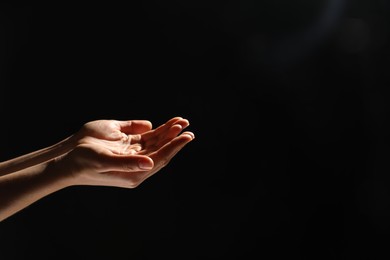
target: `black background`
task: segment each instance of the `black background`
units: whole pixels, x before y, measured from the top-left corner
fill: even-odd
[[[96,119],[147,119],[157,126],[173,116],[189,118],[196,139],[174,158],[168,166],[134,190],[104,187],[72,187],[46,197],[0,224],[0,259],[56,258],[60,256],[116,259],[273,259],[386,259],[390,240],[389,109],[390,3],[384,0],[258,1],[134,1],[129,4],[90,4],[0,5],[1,160],[5,160],[53,144],[78,130],[83,123]]]

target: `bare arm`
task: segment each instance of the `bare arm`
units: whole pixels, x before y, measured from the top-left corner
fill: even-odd
[[[138,122],[107,120],[96,121],[83,127],[79,133],[67,139],[52,147],[17,158],[0,164],[0,172],[4,173],[0,178],[0,221],[5,219],[42,198],[54,192],[73,185],[93,185],[134,188],[167,165],[178,152],[194,139],[194,134],[188,131],[182,132],[189,124],[187,120],[180,118],[173,118],[155,129],[150,129],[151,125],[145,121]],[[110,124],[126,126],[115,135],[101,135],[96,133],[114,133],[111,126],[107,128]],[[41,162],[33,165],[32,162]],[[95,131],[99,129],[105,131]]]
[[[69,137],[49,147],[44,148],[12,159],[2,162],[0,162],[0,177],[10,173],[16,172],[23,169],[45,162],[50,160],[71,150],[74,146],[71,141],[71,137]]]
[[[63,188],[67,185],[67,181],[65,179],[66,175],[63,174],[61,169],[54,170],[53,167],[49,167],[50,163],[48,161],[19,171],[14,173],[5,175],[0,177],[0,221],[12,215],[43,197],[48,195]]]

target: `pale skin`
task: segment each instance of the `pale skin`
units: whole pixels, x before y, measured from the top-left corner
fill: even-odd
[[[181,117],[174,117],[156,128],[152,128],[152,122],[145,120],[131,120],[127,121],[111,120],[96,120],[84,124],[78,132],[53,145],[0,163],[0,221],[4,220],[42,198],[67,187],[81,185],[107,186],[125,188],[135,188],[147,179],[159,171],[168,164],[175,155],[194,139],[194,133],[183,130],[189,126],[189,121]]]

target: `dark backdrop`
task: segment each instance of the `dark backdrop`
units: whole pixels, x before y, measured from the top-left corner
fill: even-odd
[[[60,191],[33,204],[0,224],[0,254],[2,259],[56,258],[60,256],[117,259],[283,259],[379,259],[388,255],[390,226],[389,129],[389,79],[390,3],[384,0],[258,1],[134,1],[129,4],[77,4],[0,5],[1,160],[4,160],[48,146],[77,131],[83,123],[96,119],[148,119],[156,126],[175,116],[187,117],[197,138],[174,158],[166,168],[133,190],[104,187],[75,187]]]

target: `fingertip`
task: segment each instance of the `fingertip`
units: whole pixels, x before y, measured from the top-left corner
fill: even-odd
[[[190,124],[188,120],[187,119],[183,119],[183,118],[179,120],[174,123],[174,126],[179,126],[183,129],[188,127]]]
[[[181,135],[183,136],[188,136],[191,140],[195,139],[195,136],[193,132],[186,132]]]
[[[166,122],[176,122],[183,119],[182,117],[178,116],[174,117],[173,117],[169,120]]]
[[[140,159],[139,158],[138,164],[139,168],[143,170],[151,170],[153,168],[154,164],[153,160],[151,158],[147,157],[144,158]]]
[[[189,126],[190,124],[188,119],[184,119],[183,117],[182,122],[183,122],[185,126]]]

